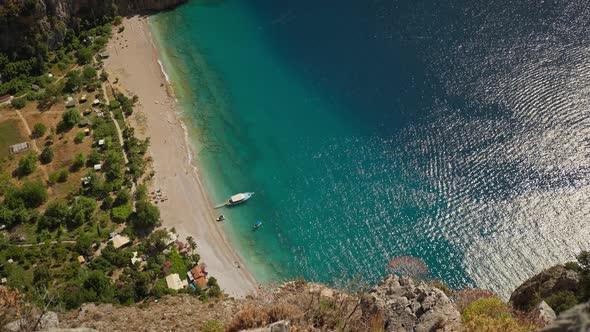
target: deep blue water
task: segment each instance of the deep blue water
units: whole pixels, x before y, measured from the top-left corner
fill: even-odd
[[[359,275],[372,282],[385,275],[388,261],[401,255],[420,259],[430,268],[427,277],[441,279],[454,287],[479,286],[507,295],[512,287],[544,267],[570,259],[581,249],[588,249],[589,222],[588,188],[590,62],[590,13],[584,1],[365,1],[345,1],[329,5],[312,1],[230,0],[226,1],[194,1],[151,19],[175,88],[180,98],[212,200],[222,202],[233,192],[256,191],[255,197],[243,206],[223,211],[229,217],[224,227],[247,264],[262,281],[299,277],[333,283]],[[251,226],[257,219],[264,222],[263,228],[253,232]]]

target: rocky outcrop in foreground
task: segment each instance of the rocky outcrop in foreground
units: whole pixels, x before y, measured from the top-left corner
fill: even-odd
[[[583,332],[590,331],[590,303],[585,303],[576,306],[566,311],[561,313],[554,322],[550,325],[541,330],[541,332]]]
[[[386,278],[377,286],[372,289],[362,300],[361,306],[364,316],[377,315],[383,317],[386,331],[413,331],[419,332],[434,331],[459,331],[461,320],[460,315],[451,301],[440,289],[430,286],[422,282],[417,285],[410,279],[393,275]]]
[[[557,265],[543,271],[535,276],[527,280],[512,293],[509,302],[516,308],[522,310],[530,310],[536,306],[539,298],[545,298],[552,294],[563,291],[567,291],[576,292],[578,288],[579,277],[577,272],[566,268],[562,265]]]

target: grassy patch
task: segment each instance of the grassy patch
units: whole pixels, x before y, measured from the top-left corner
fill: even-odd
[[[8,149],[10,145],[11,145],[27,141],[27,138],[20,134],[19,128],[20,122],[15,119],[10,119],[1,123],[0,124],[0,159],[8,158],[9,153]]]

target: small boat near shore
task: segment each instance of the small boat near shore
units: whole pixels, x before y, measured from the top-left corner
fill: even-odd
[[[261,227],[262,226],[262,222],[260,220],[256,221],[256,222],[253,227],[253,229],[257,229]]]
[[[236,194],[232,196],[226,201],[225,205],[228,206],[232,206],[237,205],[243,203],[249,199],[254,195],[254,192],[244,192],[246,193],[242,193]]]

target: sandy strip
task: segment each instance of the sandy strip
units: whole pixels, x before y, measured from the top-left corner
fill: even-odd
[[[223,232],[222,226],[215,221],[214,211],[200,180],[197,168],[192,164],[183,125],[177,116],[175,99],[167,93],[165,77],[158,62],[158,51],[153,45],[146,17],[134,17],[124,21],[125,29],[124,33],[115,33],[108,46],[110,58],[105,61],[105,67],[110,76],[110,81],[119,78],[117,86],[120,90],[135,94],[140,98],[132,120],[137,136],[151,136],[150,154],[154,160],[155,175],[151,191],[161,189],[164,197],[169,199],[159,204],[164,227],[168,228],[175,227],[181,238],[192,235],[195,239],[202,262],[206,262],[208,272],[217,279],[224,292],[235,297],[243,297],[256,292],[257,284],[228,243]]]

